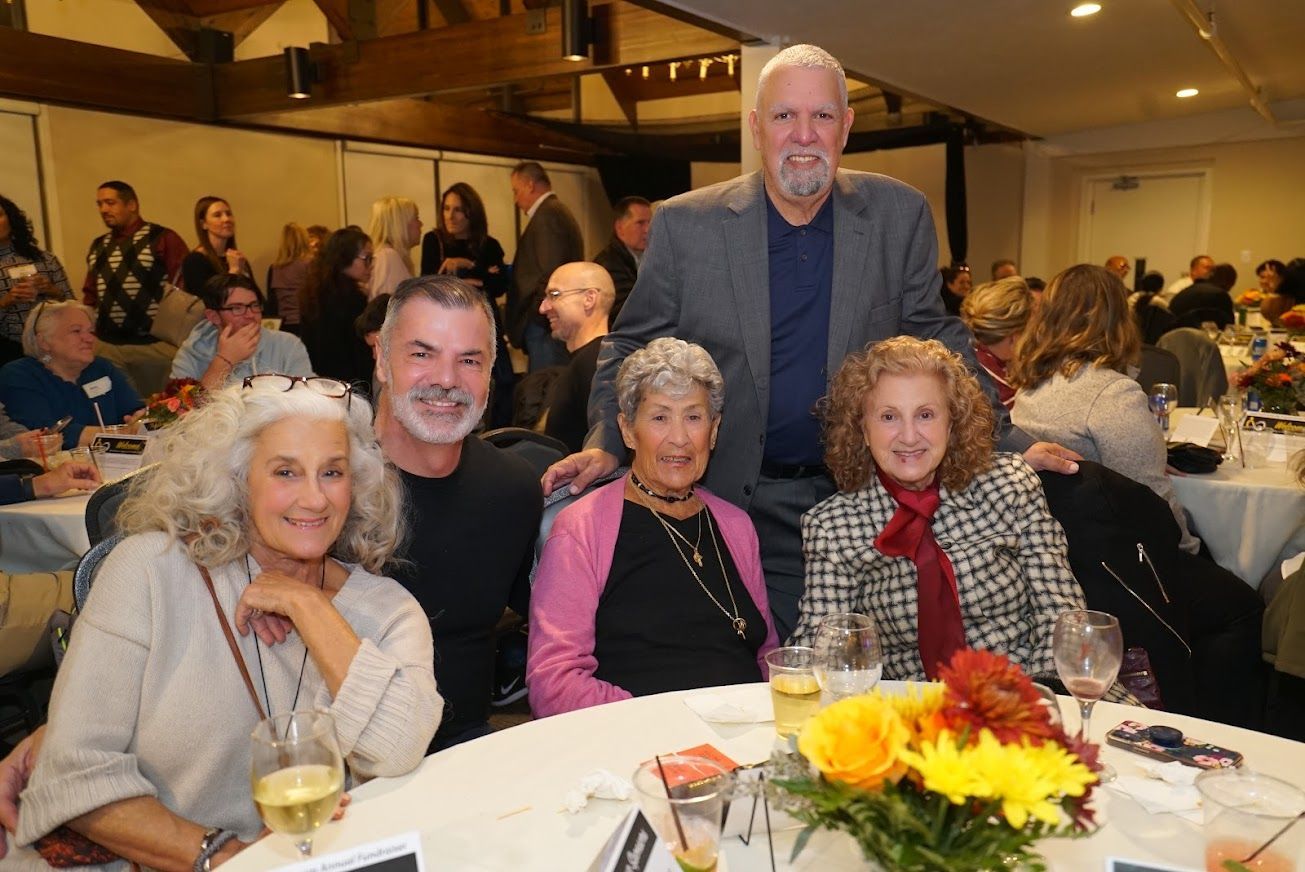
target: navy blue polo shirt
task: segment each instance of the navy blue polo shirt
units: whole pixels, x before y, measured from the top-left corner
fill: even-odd
[[[833,196],[829,197],[810,224],[794,227],[783,218],[766,195],[771,333],[771,372],[768,415],[764,458],[775,463],[810,465],[822,463],[820,424],[813,407],[828,389],[826,367],[832,291],[833,257]]]

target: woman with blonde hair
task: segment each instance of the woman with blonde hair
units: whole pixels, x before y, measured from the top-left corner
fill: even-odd
[[[1007,369],[1013,357],[1015,343],[1026,327],[1034,309],[1033,296],[1024,279],[1018,275],[980,284],[961,300],[960,317],[974,335],[976,356],[980,364],[991,377],[997,388],[1000,400],[1007,409],[1012,408],[1016,391],[1008,382]]]
[[[825,402],[825,463],[840,492],[815,506],[801,520],[806,583],[792,644],[809,646],[824,615],[855,611],[875,617],[883,646],[885,678],[900,680],[932,679],[956,650],[967,646],[1001,652],[1031,675],[1055,676],[1051,635],[1059,612],[1084,607],[1084,597],[1070,569],[1064,532],[1049,512],[1038,476],[1019,455],[995,452],[994,413],[978,382],[960,357],[935,340],[896,337],[849,356],[836,374]]]
[[[1146,392],[1134,377],[1141,346],[1139,330],[1128,304],[1128,292],[1116,274],[1100,266],[1081,264],[1066,269],[1050,281],[1037,316],[1017,344],[1011,382],[1018,391],[1011,422],[1036,439],[1052,439],[1085,457],[1147,486],[1168,502],[1182,533],[1180,547],[1191,553],[1199,552],[1200,541],[1188,531],[1186,515],[1166,474],[1167,457],[1164,434],[1149,408]]]
[[[416,203],[408,198],[387,195],[374,202],[368,233],[374,247],[374,258],[368,295],[369,299],[385,293],[392,294],[402,281],[414,277],[415,271],[410,251],[421,239],[422,224]]]
[[[311,262],[314,255],[308,235],[299,224],[291,222],[284,225],[276,257],[267,274],[268,300],[273,304],[265,314],[281,318],[281,330],[298,335],[300,330],[299,294],[306,280]]]

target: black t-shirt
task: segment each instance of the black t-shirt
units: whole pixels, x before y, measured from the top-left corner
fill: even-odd
[[[435,645],[435,676],[446,705],[436,741],[456,735],[487,720],[495,660],[493,630],[508,605],[520,615],[528,614],[530,569],[542,511],[542,495],[538,478],[526,462],[473,436],[464,440],[459,466],[446,478],[428,478],[401,472],[408,493],[410,532],[402,558],[386,571],[413,594],[429,618]]]
[[[704,516],[700,546],[703,567],[694,567],[698,577],[724,609],[734,613],[729,591],[747,625],[744,639],[738,636],[726,614],[709,598],[673,546],[670,536],[646,507],[629,501],[625,502],[612,565],[595,614],[595,677],[640,696],[670,691],[761,681],[756,655],[766,636],[765,622],[743,583],[718,528],[719,560]],[[691,542],[698,542],[700,514],[681,521],[662,516]],[[729,579],[728,592],[721,576],[721,559]],[[692,550],[677,538],[681,553],[691,555]]]
[[[573,453],[582,450],[585,437],[588,432],[587,406],[603,337],[599,336],[574,352],[568,364],[554,384],[550,393],[548,418],[545,427],[545,433],[564,442]]]

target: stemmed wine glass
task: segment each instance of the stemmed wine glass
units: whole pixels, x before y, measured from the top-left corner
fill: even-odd
[[[1230,394],[1222,397],[1217,401],[1216,408],[1220,429],[1225,442],[1224,461],[1232,461],[1236,459],[1235,444],[1239,437],[1242,414],[1241,402],[1238,396]]]
[[[1114,616],[1100,611],[1074,610],[1059,614],[1053,633],[1053,651],[1056,668],[1060,679],[1078,703],[1081,717],[1080,734],[1085,741],[1090,741],[1090,721],[1093,706],[1106,692],[1116,679],[1122,662],[1123,642],[1119,622]],[[1098,778],[1103,783],[1113,780],[1116,772],[1108,764],[1104,764]]]
[[[1156,415],[1164,433],[1168,438],[1170,413],[1177,407],[1178,391],[1176,385],[1165,383],[1156,383],[1151,386],[1148,395],[1148,405],[1151,411]]]
[[[295,711],[265,719],[258,724],[252,735],[251,780],[254,800],[264,824],[273,832],[293,836],[301,856],[311,856],[313,835],[336,811],[343,789],[343,764],[332,715],[325,711]]]
[[[875,623],[869,616],[857,613],[827,614],[820,622],[812,645],[814,673],[828,703],[869,692],[880,680],[882,673],[882,653]]]

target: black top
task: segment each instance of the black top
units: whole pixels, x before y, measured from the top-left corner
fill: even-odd
[[[546,434],[561,439],[573,453],[581,450],[588,431],[587,407],[602,340],[600,335],[574,352],[569,362],[553,385],[550,393],[548,418],[545,428]]]
[[[1179,326],[1199,327],[1202,321],[1213,321],[1221,329],[1232,323],[1235,319],[1233,301],[1229,293],[1219,286],[1202,281],[1195,283],[1177,294],[1169,303],[1169,310],[1177,318]]]
[[[962,302],[964,298],[955,294],[949,290],[945,282],[940,285],[940,291],[946,312],[950,315],[959,317]]]
[[[205,253],[198,251],[190,251],[183,260],[181,272],[182,278],[182,288],[193,295],[202,296],[203,289],[209,279],[224,273],[216,268]],[[253,283],[252,271],[247,262],[242,274]]]
[[[454,257],[470,259],[476,265],[472,269],[458,271],[458,278],[474,278],[483,282],[482,291],[492,300],[506,293],[509,283],[503,247],[494,237],[487,237],[478,251],[473,249],[469,240],[451,239],[442,246],[440,234],[433,230],[425,234],[422,242],[421,275],[435,275],[445,259]],[[497,266],[497,272],[489,271]]]
[[[606,269],[613,281],[616,295],[613,305],[609,313],[609,323],[614,324],[619,313],[637,280],[638,263],[631,251],[619,238],[613,235],[607,246],[596,254],[592,260]]]
[[[431,621],[435,647],[435,675],[446,704],[436,743],[486,722],[494,673],[495,646],[492,632],[508,605],[521,616],[528,614],[530,569],[542,511],[542,497],[538,477],[524,461],[475,437],[466,438],[458,467],[446,478],[427,478],[401,472],[408,496],[410,532],[401,558],[385,571],[413,594]]]
[[[761,681],[756,655],[766,636],[766,624],[741,579],[718,528],[715,533],[738,612],[747,623],[744,639],[739,638],[729,619],[705,593],[673,546],[670,536],[644,505],[625,501],[612,566],[595,614],[595,677],[640,696],[676,690]],[[701,580],[725,609],[734,612],[706,520],[702,512],[681,522],[662,516],[692,543],[698,541],[701,517],[703,567],[693,567]],[[692,550],[677,538],[682,554],[692,555]]]
[[[333,285],[323,290],[318,307],[317,317],[310,319],[301,311],[301,337],[310,357],[315,374],[363,385],[369,392],[374,369],[374,358],[371,348],[356,333],[354,322],[367,306],[367,298],[361,289]]]

